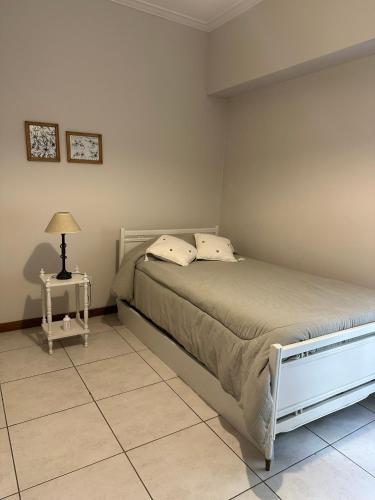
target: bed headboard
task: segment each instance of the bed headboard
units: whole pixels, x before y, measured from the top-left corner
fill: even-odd
[[[172,229],[139,230],[127,230],[123,227],[120,228],[119,252],[118,259],[118,266],[119,268],[126,252],[143,242],[161,235],[166,234],[174,235],[175,234],[189,234],[200,233],[213,234],[217,235],[219,230],[219,225],[209,228]]]

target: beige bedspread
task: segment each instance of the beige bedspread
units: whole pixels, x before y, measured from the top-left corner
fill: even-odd
[[[272,402],[268,364],[269,346],[274,343],[287,344],[375,321],[375,291],[361,287],[300,272],[248,258],[242,262],[230,263],[199,261],[185,267],[159,261],[144,262],[143,255],[149,243],[139,246],[128,254],[114,281],[113,291],[116,296],[132,304],[155,323],[167,331],[192,354],[203,363],[217,376],[224,389],[237,399],[243,409],[249,435],[258,448],[263,451],[270,433]]]

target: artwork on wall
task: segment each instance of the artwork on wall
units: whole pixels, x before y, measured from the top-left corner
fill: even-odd
[[[25,121],[25,130],[27,154],[27,159],[30,161],[37,161],[60,162],[59,132],[58,124],[53,123],[37,122]]]
[[[103,164],[102,139],[102,135],[100,134],[68,131],[66,133],[67,158],[67,162]]]

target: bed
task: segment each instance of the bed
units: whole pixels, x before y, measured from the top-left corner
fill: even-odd
[[[239,431],[264,452],[267,470],[271,464],[276,433],[286,432],[363,399],[375,391],[375,291],[364,288],[295,271],[248,258],[238,263],[208,262],[195,262],[186,268],[160,261],[145,262],[143,257],[149,240],[163,234],[218,233],[216,228],[146,231],[127,231],[122,228],[120,234],[119,264],[124,260],[113,285],[121,321]]]

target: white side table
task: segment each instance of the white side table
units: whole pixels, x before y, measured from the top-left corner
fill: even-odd
[[[53,341],[59,339],[80,335],[83,337],[85,347],[88,347],[88,336],[89,332],[88,323],[88,307],[89,303],[88,296],[88,288],[90,283],[90,279],[86,273],[79,273],[77,266],[70,280],[60,280],[56,279],[56,274],[46,274],[42,268],[40,273],[41,287],[42,309],[42,329],[48,340],[49,354],[53,354]],[[70,327],[67,331],[63,327],[63,321],[52,321],[52,307],[51,292],[52,288],[66,287],[74,285],[76,298],[76,317],[70,320]],[[80,315],[80,287],[83,286],[83,321]]]

